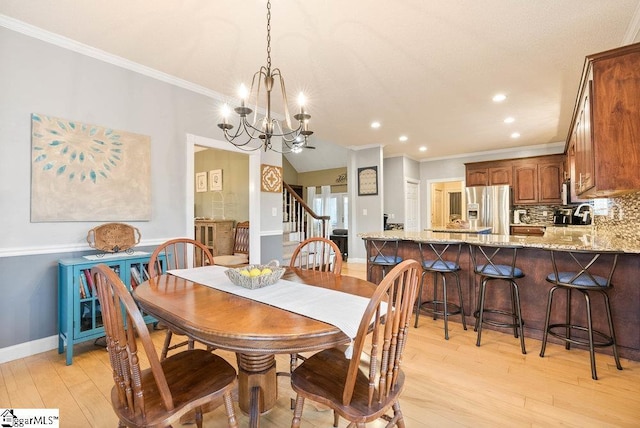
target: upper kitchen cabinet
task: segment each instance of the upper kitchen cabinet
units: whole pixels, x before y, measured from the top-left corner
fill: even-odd
[[[559,154],[514,159],[469,163],[465,164],[466,168],[466,186],[509,185],[513,187],[513,203],[517,205],[534,204],[558,204],[562,203],[561,190],[565,172],[565,155]]]
[[[569,168],[574,193],[581,198],[608,197],[640,189],[640,117],[640,42],[616,49],[588,56],[585,61],[578,97],[567,140],[567,153],[570,157],[571,163]]]
[[[513,170],[513,202],[516,205],[535,204],[562,204],[562,199],[561,190],[564,177],[565,165],[565,155],[549,155],[543,156],[519,159],[514,161]]]
[[[488,161],[490,162],[466,163],[466,187],[478,186],[499,185],[512,185],[512,164],[508,161]]]

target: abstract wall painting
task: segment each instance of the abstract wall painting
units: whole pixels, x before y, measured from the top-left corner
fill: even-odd
[[[151,217],[150,137],[100,126],[33,113],[31,117],[32,129],[32,174],[31,197],[31,222],[88,221],[149,221]]]

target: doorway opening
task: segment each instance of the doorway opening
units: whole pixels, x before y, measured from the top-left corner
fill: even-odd
[[[464,183],[462,179],[445,179],[441,180],[431,180],[429,189],[430,193],[428,210],[429,214],[428,224],[430,228],[443,228],[452,221],[458,219],[464,219],[464,214],[466,210],[466,202],[464,196]]]
[[[185,211],[186,227],[185,236],[194,237],[195,217],[195,153],[198,146],[245,154],[249,159],[249,215],[250,227],[249,231],[250,259],[250,263],[259,263],[261,259],[260,220],[261,207],[259,190],[260,188],[260,151],[248,152],[238,149],[226,142],[212,139],[191,134],[187,134],[186,161],[186,175],[185,179],[186,199]]]

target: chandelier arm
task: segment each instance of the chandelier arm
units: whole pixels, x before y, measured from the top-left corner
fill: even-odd
[[[273,70],[272,78],[277,76],[280,83],[284,107],[284,113],[286,124],[289,129],[293,129],[291,122],[288,104],[288,100],[285,85],[284,79],[279,69],[277,68]]]
[[[251,123],[252,128],[256,129],[255,127],[258,120],[258,109],[259,105],[258,103],[260,95],[262,82],[264,79],[268,77],[268,71],[266,67],[262,66],[253,76],[248,99],[249,105],[252,105],[251,101],[252,99],[256,102],[253,103],[253,119]],[[254,97],[251,96],[254,94],[254,87],[256,88]]]
[[[238,136],[243,135],[236,132],[236,134],[232,136],[228,133],[227,129],[224,129],[225,138],[226,138],[228,142],[229,142],[239,149],[243,150],[244,151],[254,151],[259,149],[262,147],[261,145],[256,147],[251,146],[247,148],[246,146],[252,141],[254,141],[252,138],[248,137],[248,138],[245,142],[241,143],[236,143],[235,140]]]
[[[301,133],[301,127],[299,126],[295,129],[289,131],[285,131],[281,128],[281,124],[276,120],[272,119],[272,123],[275,124],[274,128],[274,132],[270,133],[272,137],[277,137],[285,139],[290,142],[293,142]],[[277,132],[275,131],[277,128]]]

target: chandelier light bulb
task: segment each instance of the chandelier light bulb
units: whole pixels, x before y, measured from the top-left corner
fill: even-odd
[[[244,106],[246,101],[249,94],[249,92],[247,88],[244,84],[241,84],[239,88],[238,94],[240,98],[241,102],[241,105]]]
[[[300,114],[304,114],[305,112],[305,107],[304,109],[306,102],[306,98],[302,92],[300,92],[298,96],[298,103],[300,107]],[[307,121],[306,120],[302,121],[306,124]]]
[[[224,103],[226,104],[223,104],[220,110],[220,113],[222,117],[223,123],[223,125],[227,125],[227,121],[230,115],[231,111],[231,110],[228,104]]]

